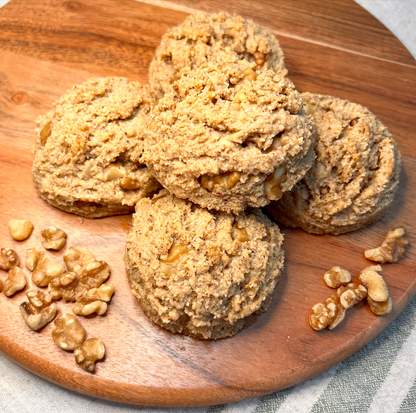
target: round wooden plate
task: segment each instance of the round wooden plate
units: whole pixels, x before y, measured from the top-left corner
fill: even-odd
[[[98,260],[106,260],[113,270],[109,281],[117,287],[107,315],[80,320],[90,336],[104,340],[107,352],[94,375],[85,372],[75,364],[73,355],[56,347],[51,338],[52,324],[37,332],[29,331],[20,315],[19,304],[26,299],[22,292],[10,299],[0,295],[0,351],[25,368],[53,382],[73,390],[102,398],[129,403],[163,406],[191,406],[223,403],[254,397],[290,386],[323,371],[359,349],[377,335],[398,315],[414,294],[416,266],[414,247],[409,248],[407,259],[382,267],[394,304],[393,313],[377,318],[364,303],[349,310],[345,321],[333,331],[314,332],[309,326],[307,319],[311,306],[326,299],[332,292],[322,281],[323,272],[337,264],[355,274],[370,264],[362,255],[365,249],[379,245],[388,229],[404,225],[414,243],[416,183],[415,108],[416,64],[410,55],[384,27],[352,1],[306,0],[273,2],[244,0],[224,2],[217,0],[208,2],[147,0],[142,2],[101,0],[85,1],[13,1],[0,10],[0,247],[13,247],[24,262],[27,248],[40,246],[40,231],[52,224],[68,232],[67,246],[79,245],[92,251]],[[366,105],[388,126],[404,156],[400,190],[391,209],[381,221],[366,229],[342,236],[314,236],[298,230],[283,229],[285,236],[286,265],[269,311],[260,317],[251,316],[244,330],[232,338],[216,342],[200,341],[166,332],[148,321],[130,292],[122,260],[126,235],[131,223],[131,216],[92,220],[83,220],[50,207],[38,197],[32,183],[31,168],[35,118],[51,108],[53,102],[71,86],[93,76],[122,75],[145,82],[148,66],[155,48],[166,30],[182,21],[195,8],[213,12],[223,10],[239,13],[273,29],[281,42],[291,76],[299,90],[332,94]],[[17,243],[8,235],[8,221],[13,218],[30,219],[36,227],[29,240]],[[59,302],[59,313],[70,312],[70,305]],[[60,261],[64,251],[50,254]],[[1,270],[0,277],[4,282],[7,274]]]

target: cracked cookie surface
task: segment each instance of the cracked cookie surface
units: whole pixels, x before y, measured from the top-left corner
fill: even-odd
[[[137,82],[130,82],[124,78],[93,78],[82,84],[71,89],[54,104],[54,109],[38,119],[39,128],[32,171],[35,185],[41,197],[51,205],[66,211],[89,218],[95,218],[132,212],[137,201],[143,197],[153,194],[160,186],[145,166],[132,162],[129,158],[129,153],[133,148],[136,154],[142,151],[142,131],[147,123],[154,100],[147,88],[142,86]]]
[[[275,71],[285,69],[283,54],[278,41],[269,30],[239,16],[224,13],[212,14],[199,13],[190,16],[181,24],[173,28],[163,37],[150,66],[149,79],[150,85],[158,92],[160,96],[169,91],[173,82],[194,69],[209,61],[219,63],[244,59],[250,62],[255,62],[257,67],[263,69],[271,69]]]
[[[210,212],[163,190],[151,200],[146,198],[138,202],[133,219],[133,227],[127,238],[125,261],[127,272],[133,293],[137,298],[145,313],[153,322],[174,333],[181,333],[200,339],[216,339],[232,336],[243,327],[245,318],[251,314],[264,312],[269,306],[273,291],[279,280],[283,266],[284,254],[282,248],[283,237],[278,227],[257,209],[250,209],[237,216],[220,212]]]
[[[144,162],[163,186],[180,198],[188,199],[206,208],[238,213],[248,206],[259,207],[279,198],[303,177],[312,164],[315,157],[313,148],[314,134],[306,116],[301,111],[303,103],[302,98],[288,78],[272,71],[254,71],[255,64],[241,61],[222,65],[208,63],[177,81],[170,92],[164,95],[153,110],[152,120],[146,133],[142,158],[137,157],[138,161]]]
[[[299,183],[289,193],[285,193],[279,201],[271,203],[267,209],[271,216],[284,225],[301,228],[309,232],[319,234],[339,234],[355,230],[375,222],[382,216],[392,202],[398,187],[401,164],[401,157],[394,140],[384,125],[367,109],[361,105],[329,96],[304,93],[305,109],[313,118],[317,134],[316,152],[317,156],[316,163]]]

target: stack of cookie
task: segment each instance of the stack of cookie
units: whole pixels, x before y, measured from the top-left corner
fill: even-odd
[[[135,207],[132,230],[128,236],[125,259],[132,290],[150,319],[168,330],[204,339],[217,339],[233,335],[242,328],[246,317],[266,310],[283,267],[282,236],[278,228],[258,208],[268,205],[269,214],[279,222],[317,233],[339,233],[353,230],[375,221],[390,204],[397,188],[400,156],[389,133],[371,113],[363,107],[331,97],[298,93],[288,77],[279,43],[269,31],[244,18],[219,13],[215,15],[200,14],[192,16],[164,36],[150,67],[150,88],[122,79],[95,79],[75,88],[57,102],[54,110],[41,118],[33,172],[40,196],[56,207],[91,218],[124,213]]]

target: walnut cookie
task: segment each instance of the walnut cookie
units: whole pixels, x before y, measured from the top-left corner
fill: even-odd
[[[278,199],[306,174],[315,159],[313,144],[315,136],[306,116],[301,112],[303,100],[288,78],[272,71],[253,71],[256,64],[240,61],[235,63],[219,64],[208,63],[175,82],[171,91],[162,98],[155,107],[146,135],[142,157],[135,157],[140,162],[144,162],[163,186],[178,197],[188,199],[206,208],[238,213],[247,206],[260,207]]]
[[[157,91],[160,96],[169,91],[173,82],[194,69],[209,61],[214,62],[224,62],[230,60],[246,60],[250,62],[255,62],[258,68],[269,69],[276,71],[285,69],[283,54],[278,41],[269,30],[239,16],[222,13],[214,14],[199,13],[190,16],[181,24],[175,27],[164,35],[153,59],[150,66],[149,79],[150,85]]]
[[[267,208],[268,213],[279,222],[287,226],[298,227],[315,234],[339,234],[355,230],[375,222],[382,216],[392,202],[398,187],[401,164],[401,156],[396,147],[396,143],[387,129],[369,110],[358,104],[328,96],[304,93],[305,109],[313,118],[317,134],[317,142],[316,146],[317,162],[306,175],[304,179],[297,184],[290,193],[285,193],[280,201],[271,203]]]
[[[138,202],[133,217],[133,227],[127,238],[125,263],[132,290],[141,305],[144,312],[153,322],[174,333],[181,333],[200,339],[218,339],[234,335],[243,327],[245,318],[253,313],[261,313],[267,310],[274,289],[279,280],[283,265],[284,253],[281,248],[283,239],[278,227],[262,214],[258,209],[248,210],[236,216],[222,212],[211,212],[174,196],[163,190],[152,199],[145,198]]]
[[[96,218],[132,212],[137,201],[143,197],[153,193],[161,187],[144,166],[130,161],[128,155],[131,148],[135,146],[135,153],[140,153],[142,142],[141,132],[147,123],[154,100],[147,88],[142,86],[137,82],[129,82],[124,78],[93,78],[82,84],[71,89],[56,102],[53,110],[38,119],[39,128],[32,171],[36,187],[41,197],[54,207],[89,218]]]

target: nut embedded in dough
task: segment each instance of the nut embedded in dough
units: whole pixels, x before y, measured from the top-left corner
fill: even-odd
[[[140,156],[142,149],[142,131],[147,125],[155,99],[147,87],[143,87],[137,82],[130,82],[124,78],[94,78],[71,89],[56,102],[53,110],[39,118],[38,138],[32,170],[35,185],[41,197],[54,207],[89,218],[96,218],[133,212],[135,203],[141,198],[153,194],[161,186],[144,166],[131,161],[130,153]]]
[[[398,188],[401,157],[395,142],[385,126],[367,109],[360,105],[330,96],[302,93],[305,103],[305,111],[310,114],[310,119],[314,122],[317,135],[316,147],[317,159],[315,164],[300,182],[296,184],[290,192],[286,192],[279,201],[271,203],[267,208],[268,213],[279,223],[293,227],[299,227],[310,233],[321,234],[339,234],[355,230],[376,222],[384,213],[391,204]]]
[[[181,24],[173,28],[164,35],[151,63],[149,74],[149,82],[153,89],[161,96],[170,90],[172,83],[204,63],[211,62],[220,62],[242,60],[255,63],[256,68],[263,70],[271,69],[277,72],[285,69],[283,52],[278,41],[270,31],[250,20],[245,19],[240,16],[223,13],[213,14],[198,13],[190,16]]]
[[[176,82],[170,92],[166,93],[153,110],[151,125],[146,132],[143,153],[137,161],[144,162],[160,183],[179,198],[187,199],[205,208],[237,213],[248,206],[259,207],[279,198],[304,176],[312,165],[315,155],[313,147],[314,135],[312,128],[302,110],[303,100],[288,78],[271,70],[254,72],[254,64],[241,61],[237,63],[207,63]]]
[[[139,201],[133,219],[133,227],[128,236],[125,257],[126,269],[132,289],[144,312],[151,320],[171,332],[184,334],[200,339],[218,339],[234,335],[243,327],[245,318],[251,314],[264,312],[268,307],[274,289],[280,278],[284,259],[282,247],[283,237],[278,228],[258,210],[250,209],[236,216],[222,212],[211,212],[162,191],[159,196]]]

